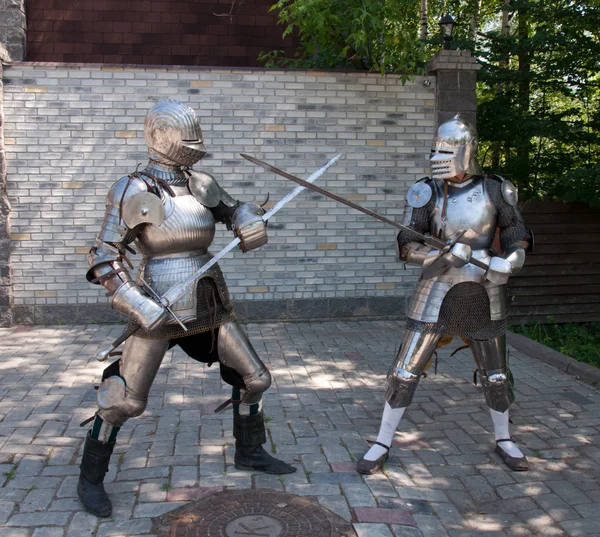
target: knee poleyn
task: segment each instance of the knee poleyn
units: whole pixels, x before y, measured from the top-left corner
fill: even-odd
[[[140,416],[145,410],[147,404],[146,400],[134,398],[127,388],[123,379],[118,376],[113,376],[104,380],[100,386],[97,393],[97,398],[101,417],[108,423],[114,426],[120,426],[129,418]]]
[[[270,373],[265,367],[258,372],[254,374],[248,375],[244,378],[245,387],[245,391],[249,394],[253,395],[260,394],[264,393],[270,386],[272,381]]]
[[[388,378],[388,388],[386,394],[386,400],[392,408],[400,408],[408,406],[412,400],[418,384],[420,376],[401,368],[394,368]]]
[[[481,371],[481,382],[487,404],[490,408],[499,412],[504,412],[509,408],[514,400],[514,394],[512,388],[512,377],[507,367],[502,369],[493,371]]]

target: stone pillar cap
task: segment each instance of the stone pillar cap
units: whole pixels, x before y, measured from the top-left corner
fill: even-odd
[[[430,59],[427,65],[428,72],[432,73],[438,70],[477,71],[482,67],[473,56],[471,50],[440,50]]]

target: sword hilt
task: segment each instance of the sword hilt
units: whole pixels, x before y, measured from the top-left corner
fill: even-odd
[[[141,327],[140,325],[134,323],[128,325],[120,336],[115,339],[110,347],[97,353],[97,361],[104,361],[108,358],[110,354],[130,337],[136,333]]]

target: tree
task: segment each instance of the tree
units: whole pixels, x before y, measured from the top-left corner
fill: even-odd
[[[295,32],[300,42],[296,58],[282,58],[278,50],[260,57],[271,65],[284,65],[296,67],[361,69],[389,73],[413,74],[423,66],[423,52],[418,40],[419,14],[419,0],[280,0],[271,8],[279,11],[279,22],[285,26],[283,37]]]
[[[600,64],[600,13],[598,0],[575,2],[571,0],[511,0],[505,7],[503,25],[485,32],[475,51],[484,68],[480,71],[478,125],[484,151],[484,164],[490,165],[516,182],[525,198],[549,196],[570,201],[583,201],[600,206],[600,173],[597,154],[600,149],[600,79],[598,75]]]

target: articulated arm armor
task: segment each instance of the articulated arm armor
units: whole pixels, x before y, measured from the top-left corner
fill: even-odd
[[[130,315],[135,322],[147,330],[152,330],[161,326],[167,318],[167,312],[163,306],[148,296],[140,289],[131,276],[125,262],[130,263],[126,256],[129,245],[136,237],[144,225],[151,223],[160,224],[164,216],[160,199],[148,191],[146,183],[138,178],[124,177],[115,183],[107,195],[105,216],[99,233],[88,257],[89,269],[87,277],[90,282],[102,284],[109,292],[111,298],[111,306],[114,310]]]
[[[235,235],[240,239],[240,249],[245,252],[255,249],[267,243],[268,239],[266,229],[266,224],[261,217],[266,213],[260,206],[250,203],[245,203],[241,204],[233,198],[224,190],[219,185],[219,202],[211,210],[216,221],[220,222],[226,225],[229,230],[233,230]],[[216,185],[216,181],[207,174],[202,174],[211,178],[212,182]]]
[[[507,282],[510,275],[517,273],[524,265],[526,252],[530,249],[532,239],[531,234],[525,225],[517,207],[518,197],[517,191],[512,183],[497,176],[486,179],[486,187],[492,202],[498,212],[498,219],[497,224],[500,230],[500,238],[502,257],[495,256],[490,259],[490,268],[485,275],[486,280],[496,284],[503,284]]]

